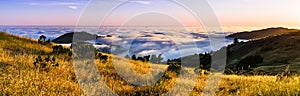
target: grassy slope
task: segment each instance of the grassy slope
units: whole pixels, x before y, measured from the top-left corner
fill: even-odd
[[[5,33],[0,33],[0,91],[0,95],[10,94],[15,95],[19,94],[44,95],[55,95],[64,94],[66,95],[82,94],[82,92],[79,88],[78,84],[72,80],[76,76],[71,72],[73,72],[71,63],[67,62],[65,56],[59,56],[58,60],[61,66],[55,68],[51,68],[49,72],[45,71],[38,70],[34,67],[33,63],[36,57],[40,55],[44,56],[51,53],[52,49],[51,46],[43,46],[37,43],[37,41],[32,40],[9,35]]]
[[[232,66],[233,67],[235,63],[245,57],[255,55],[261,55],[264,59],[263,63],[258,66],[261,66],[255,69],[256,70],[265,71],[269,72],[280,71],[284,71],[285,68],[287,64],[290,64],[290,71],[300,71],[300,50],[299,52],[300,44],[300,33],[296,32],[292,33],[289,33],[272,37],[268,38],[261,39],[239,44],[234,46],[228,50],[233,54],[230,55],[229,64],[228,66]]]
[[[79,95],[84,93],[80,88],[75,78],[73,67],[69,57],[66,55],[61,55],[57,56],[60,65],[57,67],[49,67],[48,71],[36,69],[33,65],[34,59],[39,55],[45,56],[52,51],[51,46],[44,46],[37,44],[37,41],[31,40],[10,35],[4,33],[0,33],[0,95]],[[255,95],[272,95],[270,96],[279,95],[277,96],[286,95],[296,95],[300,94],[300,77],[294,76],[276,82],[276,77],[272,76],[247,76],[227,75],[223,77],[221,84],[216,93],[218,96],[229,95],[235,96],[238,95],[244,96]],[[120,95],[157,95],[168,91],[173,86],[176,81],[176,74],[173,72],[166,72],[166,76],[156,83],[150,86],[134,86],[128,83],[118,76],[112,64],[112,60],[116,60],[115,64],[122,65],[127,60],[106,54],[111,58],[106,62],[96,60],[99,71],[102,75],[102,80],[114,91]],[[162,65],[150,64],[137,61],[129,61],[131,66],[136,72],[144,74],[150,71],[149,66],[154,66],[154,70],[163,69],[168,66]],[[200,75],[197,81],[197,83],[191,95],[200,95],[203,90],[208,75]],[[189,84],[189,80],[180,80],[178,84]],[[183,69],[187,72],[194,72],[194,69]],[[123,66],[125,68],[130,66]],[[180,93],[180,90],[176,91]],[[87,66],[85,65],[80,67]]]

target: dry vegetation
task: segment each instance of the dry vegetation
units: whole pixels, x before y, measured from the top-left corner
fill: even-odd
[[[85,95],[78,83],[84,81],[77,81],[77,80],[71,58],[66,54],[61,54],[59,55],[51,53],[52,49],[50,45],[47,46],[38,44],[37,41],[32,40],[9,35],[4,33],[0,33],[0,95]],[[132,67],[137,73],[146,74],[150,72],[150,66],[155,71],[161,69],[166,69],[167,65],[161,65],[145,63],[144,62],[128,60],[107,54],[106,54],[109,58],[104,61],[99,59],[95,60],[97,67],[96,69],[101,73],[101,77],[90,77],[91,78],[96,78],[95,81],[85,81],[86,84],[102,81],[113,91],[120,95],[157,95],[164,94],[173,87],[177,79],[177,74],[171,71],[165,72],[164,76],[157,82],[148,86],[136,86],[128,83],[118,75],[113,65],[113,64],[122,65],[126,62],[130,62],[130,66],[122,66],[126,72],[127,68]],[[300,94],[300,76],[290,76],[279,80],[274,76],[248,76],[228,75],[224,75],[220,84],[215,94],[221,96],[226,95],[230,95],[234,96],[238,95],[245,96],[260,95],[281,96],[286,95],[295,96]],[[59,64],[57,67],[49,66],[45,68],[36,68],[33,63],[40,54],[43,58],[48,55],[55,56]],[[200,74],[191,95],[201,95],[207,79],[208,75]],[[89,64],[83,64],[80,66],[76,66],[83,69],[80,73],[89,78],[88,71],[93,69],[84,69],[85,68],[89,68]],[[190,84],[190,80],[182,80],[178,81],[180,85]],[[185,68],[186,72],[194,72],[194,69]],[[87,86],[91,88],[96,88],[100,86]],[[133,73],[125,73],[129,76]],[[97,92],[96,90],[91,92]],[[180,90],[176,91],[180,93]]]

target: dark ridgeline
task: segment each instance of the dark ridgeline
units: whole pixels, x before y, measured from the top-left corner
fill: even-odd
[[[74,36],[79,36],[75,38],[81,41],[93,40],[97,40],[95,39],[99,36],[95,35],[85,32],[70,32],[72,33],[67,33],[61,36],[60,36],[57,38],[53,40],[52,41],[52,42],[60,44],[68,44],[73,42],[73,37],[75,33],[76,35]]]

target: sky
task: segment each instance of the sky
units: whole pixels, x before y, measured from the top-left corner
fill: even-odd
[[[300,26],[300,0],[207,0],[210,6],[217,17],[221,25],[226,26]],[[0,25],[76,25],[80,19],[88,4],[89,0],[0,0]],[[181,6],[174,4],[168,0],[128,0],[130,1],[119,7],[110,14],[108,16],[104,24],[110,25],[114,25],[123,24],[130,21],[133,25],[143,25],[142,23],[153,25],[158,23],[163,25],[174,24],[178,24],[171,20],[175,20],[181,24],[190,26],[199,24],[196,18],[191,13]],[[98,0],[102,5],[109,4],[110,0]],[[96,9],[94,10],[87,10],[93,13],[101,13],[102,9]],[[89,21],[93,21],[92,15]],[[156,13],[160,11],[160,16]],[[172,19],[165,19],[169,17]],[[136,17],[132,17],[133,14]]]

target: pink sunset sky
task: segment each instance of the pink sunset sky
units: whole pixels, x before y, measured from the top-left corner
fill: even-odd
[[[296,26],[300,25],[300,0],[207,0],[209,4],[214,11],[219,20],[221,25],[226,26]],[[78,20],[79,20],[82,12],[87,10],[84,9],[88,4],[89,0],[0,0],[0,8],[2,15],[0,15],[0,25],[76,25]],[[164,0],[159,1],[155,0],[128,0],[131,2],[127,2],[128,7],[121,8],[110,15],[107,21],[107,25],[114,25],[119,24],[123,21],[129,19],[125,16],[134,10],[166,10],[164,11],[173,10],[179,13],[174,13],[174,17],[181,18],[177,21],[183,22],[187,25],[191,25],[199,24],[194,17],[190,14],[179,8],[167,6],[170,4],[162,1]],[[165,21],[167,26],[171,21],[167,21],[167,20],[164,16],[152,14],[140,14],[139,18],[134,18],[136,21],[136,23],[146,22],[155,21],[160,21],[163,26]],[[109,0],[98,0],[103,3],[109,2]],[[156,6],[155,3],[158,3],[163,6]],[[101,9],[97,10],[93,10],[94,12],[101,11]]]

